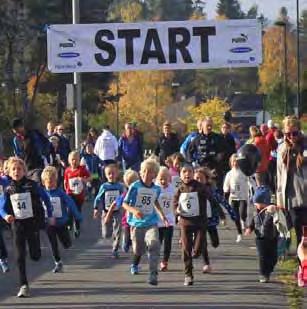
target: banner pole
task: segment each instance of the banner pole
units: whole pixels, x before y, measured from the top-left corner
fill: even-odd
[[[75,149],[80,149],[81,142],[82,126],[82,92],[81,73],[74,72],[73,75],[74,85],[74,89],[75,107],[74,114],[75,134]],[[72,0],[72,12],[73,24],[77,24],[80,23],[80,11],[79,0]]]

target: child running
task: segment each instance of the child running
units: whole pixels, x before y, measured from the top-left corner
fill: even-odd
[[[158,285],[158,267],[160,248],[158,228],[158,214],[166,227],[168,225],[168,221],[161,208],[158,201],[160,193],[160,188],[153,183],[159,171],[159,166],[157,162],[151,159],[147,159],[141,163],[140,176],[140,180],[135,182],[131,185],[127,194],[124,200],[123,207],[129,214],[128,219],[128,223],[131,227],[131,234],[133,250],[133,257],[132,264],[130,268],[131,274],[138,274],[139,270],[139,264],[141,257],[147,249],[148,253],[149,267],[150,274],[149,275],[148,283],[152,285]]]
[[[55,263],[55,267],[53,269],[53,273],[63,272],[63,263],[61,259],[59,250],[58,245],[58,239],[65,249],[71,247],[71,240],[69,231],[66,224],[69,218],[68,213],[71,213],[80,223],[82,219],[81,213],[78,211],[74,202],[62,189],[58,188],[58,182],[57,178],[58,176],[58,172],[56,168],[51,166],[47,166],[43,171],[41,176],[42,182],[49,197],[52,205],[52,216],[55,217],[56,221],[55,225],[47,225],[47,233],[51,247]]]
[[[169,171],[171,178],[171,182],[174,188],[176,189],[180,186],[181,182],[180,175],[180,170],[185,161],[184,158],[181,153],[177,152],[179,153],[174,153],[174,154],[170,156],[170,162]]]
[[[206,232],[207,224],[207,193],[204,185],[193,179],[193,167],[190,165],[184,165],[181,170],[180,175],[182,183],[176,192],[174,198],[174,210],[180,217],[179,225],[180,224],[182,247],[182,256],[184,263],[184,270],[185,274],[184,285],[186,286],[193,285],[194,278],[193,275],[193,257],[197,257],[201,255],[204,242],[204,236]],[[192,252],[194,253],[192,257]]]
[[[248,178],[241,170],[238,165],[237,160],[237,155],[233,154],[230,158],[230,163],[231,169],[226,175],[224,182],[223,190],[226,196],[229,196],[229,202],[233,208],[236,214],[236,218],[237,218],[235,222],[237,230],[237,237],[236,241],[237,243],[241,242],[242,238],[242,232],[245,228],[245,223],[247,216],[247,208],[249,187],[248,182]]]
[[[80,165],[80,155],[78,151],[73,151],[69,153],[68,160],[70,166],[65,170],[64,177],[64,187],[66,192],[74,201],[76,205],[79,212],[81,213],[82,209],[82,205],[84,201],[85,197],[85,185],[90,179],[90,174],[87,170],[85,166]],[[75,219],[74,232],[75,237],[78,238],[80,235],[80,221]],[[71,230],[73,224],[73,220],[71,217],[68,225]]]
[[[249,235],[253,231],[255,231],[256,237],[256,245],[259,258],[259,271],[260,275],[259,280],[260,283],[265,283],[269,282],[271,274],[273,271],[278,259],[277,252],[278,235],[278,231],[273,221],[273,216],[278,206],[270,205],[271,196],[268,187],[262,186],[257,188],[253,200],[254,204],[256,208],[256,215],[253,217],[249,226],[245,231],[245,235]]]
[[[28,244],[29,252],[31,259],[35,261],[39,260],[41,256],[40,237],[39,229],[45,227],[45,212],[40,199],[42,199],[46,206],[49,223],[51,226],[56,222],[52,216],[52,206],[48,196],[44,190],[35,182],[25,177],[26,173],[26,167],[24,161],[16,157],[9,158],[8,169],[11,180],[9,184],[5,189],[4,198],[0,200],[0,215],[7,223],[12,224],[12,229],[15,245],[17,264],[19,276],[20,289],[16,297],[29,297],[30,293],[26,272],[26,243]]]
[[[159,230],[159,237],[161,245],[164,243],[163,254],[163,258],[160,264],[160,271],[168,271],[168,261],[171,253],[172,245],[173,231],[175,223],[175,216],[173,208],[173,200],[175,192],[174,188],[170,182],[170,176],[169,171],[167,167],[160,167],[159,174],[158,172],[156,184],[161,188],[161,192],[159,198],[159,203],[162,208],[165,215],[168,221],[168,226],[166,226],[160,219],[158,224]]]
[[[130,227],[127,221],[128,217],[127,211],[124,210],[124,212],[122,216],[122,226],[123,230],[122,245],[122,250],[127,253],[129,251],[130,247],[132,244],[131,238]],[[127,189],[136,181],[139,180],[139,176],[137,172],[131,169],[127,169],[123,177],[123,180],[125,185]],[[121,194],[121,196],[117,198],[116,203],[116,204],[113,203],[109,209],[109,210],[105,218],[105,223],[106,223],[112,218],[112,214],[115,209],[119,209],[121,208],[124,201],[124,199],[127,193],[127,191],[126,191]]]
[[[112,255],[115,259],[119,257],[119,253],[118,251],[120,243],[121,235],[121,220],[122,216],[121,209],[117,208],[113,209],[111,217],[111,220],[107,220],[103,222],[112,204],[116,204],[116,200],[124,191],[124,186],[120,183],[118,181],[119,172],[117,164],[109,164],[104,168],[105,175],[107,182],[103,183],[100,188],[98,193],[94,201],[94,218],[98,218],[100,213],[99,206],[102,205],[102,237],[106,239],[113,238],[112,251]]]
[[[200,167],[195,170],[194,175],[194,179],[205,185],[209,194],[207,204],[207,209],[208,225],[207,232],[205,234],[204,245],[202,253],[204,262],[203,273],[211,273],[212,269],[209,258],[207,238],[207,233],[210,238],[212,247],[217,248],[219,245],[219,236],[217,227],[221,219],[225,222],[226,217],[222,208],[222,206],[227,210],[231,218],[235,221],[236,216],[232,208],[221,194],[219,194],[217,189],[213,186],[212,175],[211,171],[207,168],[203,167]]]

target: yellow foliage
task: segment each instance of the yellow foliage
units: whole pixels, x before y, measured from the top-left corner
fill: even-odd
[[[183,122],[187,125],[188,131],[195,130],[196,128],[196,124],[197,120],[202,119],[206,117],[212,117],[214,125],[214,129],[218,131],[220,127],[223,122],[223,114],[230,109],[229,104],[224,100],[215,96],[214,98],[202,103],[198,106],[194,107],[189,107],[188,110],[189,115]]]
[[[146,141],[153,141],[165,120],[164,111],[165,106],[172,103],[172,89],[171,85],[173,78],[173,73],[169,71],[134,71],[130,72],[123,72],[119,74],[119,80],[111,83],[109,93],[112,95],[116,95],[118,90],[120,94],[119,109],[120,130],[126,122],[135,121],[144,133]],[[108,103],[105,112],[111,129],[116,127],[116,116],[117,108],[116,104]]]
[[[261,86],[260,91],[266,93],[270,91],[270,90],[278,80],[283,80],[284,76],[284,28],[279,26],[276,26],[268,28],[263,38],[263,63],[260,67],[259,72],[259,77]],[[288,83],[289,87],[293,87],[296,82],[296,61],[295,42],[295,38],[293,34],[287,31],[287,50],[288,48],[287,57],[287,71]]]
[[[120,12],[121,18],[123,22],[134,22],[138,20],[142,15],[142,11],[143,9],[141,4],[137,2],[131,2],[133,3],[128,3],[120,8]]]

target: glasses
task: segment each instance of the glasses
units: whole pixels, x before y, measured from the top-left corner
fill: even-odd
[[[288,137],[298,137],[300,132],[298,131],[292,131],[294,132],[289,132],[285,133],[285,136]]]

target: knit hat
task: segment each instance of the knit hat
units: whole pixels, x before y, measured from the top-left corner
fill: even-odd
[[[261,186],[256,189],[256,190],[253,197],[253,203],[258,204],[262,204],[269,205],[271,202],[271,194],[269,188],[265,186]]]

